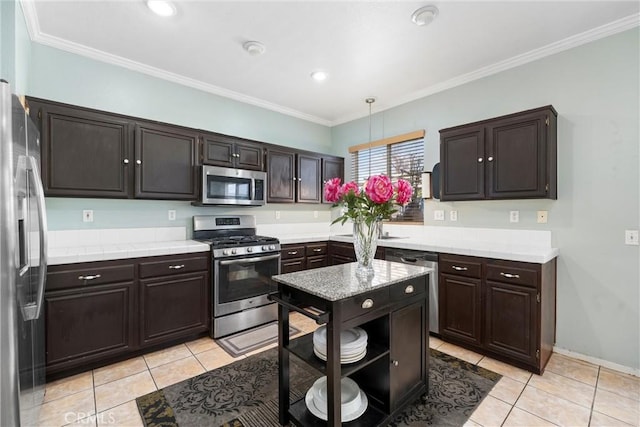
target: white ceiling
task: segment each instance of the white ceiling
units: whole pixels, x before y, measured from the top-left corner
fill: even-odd
[[[326,125],[333,125],[368,115],[365,97],[376,96],[375,112],[581,44],[637,26],[639,19],[640,1],[503,1],[499,2],[459,1],[176,1],[177,16],[162,18],[152,14],[143,1],[78,1],[22,0],[28,28],[34,41],[102,60],[235,99]],[[429,26],[419,27],[411,22],[412,11],[429,4],[436,5],[441,13]],[[261,41],[267,48],[262,56],[251,56],[241,48],[249,40]],[[317,83],[310,78],[310,73],[318,69],[326,70],[330,76],[325,82]]]

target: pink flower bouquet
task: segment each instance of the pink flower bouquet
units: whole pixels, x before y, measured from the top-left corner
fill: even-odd
[[[332,223],[340,222],[344,224],[349,218],[355,222],[364,221],[369,225],[376,221],[390,218],[393,213],[397,212],[396,205],[404,206],[410,202],[414,190],[408,181],[399,178],[394,185],[387,175],[374,175],[369,178],[361,188],[353,181],[342,184],[340,178],[334,178],[326,182],[324,189],[325,199],[337,206],[346,207],[346,212]]]

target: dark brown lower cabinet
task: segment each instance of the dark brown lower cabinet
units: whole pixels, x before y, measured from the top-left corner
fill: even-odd
[[[328,246],[327,242],[315,242],[311,243],[291,244],[281,245],[281,272],[282,274],[327,266],[328,264],[327,250]]]
[[[140,281],[140,337],[141,345],[145,346],[207,331],[209,322],[208,298],[210,285],[206,271],[200,273]]]
[[[336,241],[330,241],[328,249],[328,265],[336,265],[353,262],[357,261],[354,248],[353,247],[353,243],[340,242]],[[385,259],[385,252],[384,247],[378,246],[376,251],[375,258],[378,259]]]
[[[209,277],[210,253],[200,253],[50,266],[48,273],[45,294],[46,368],[48,378],[61,377],[121,360],[149,349],[154,349],[206,334],[210,323],[210,282]]]
[[[133,327],[135,323],[135,293],[134,282],[130,282],[99,285],[49,292],[45,296],[46,352],[47,374],[53,373],[103,359],[128,353],[137,347]]]
[[[541,264],[444,254],[439,255],[439,311],[440,331],[442,339],[539,374],[543,372],[552,352],[555,341],[556,277],[556,258]]]

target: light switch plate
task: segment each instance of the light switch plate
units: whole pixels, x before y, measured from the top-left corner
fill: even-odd
[[[638,230],[625,230],[625,244],[628,245],[639,245],[639,234]]]
[[[83,222],[93,222],[94,218],[93,213],[94,213],[93,210],[83,210]]]
[[[509,218],[511,223],[518,223],[519,221],[519,211],[510,211],[510,215]]]
[[[434,220],[440,221],[444,221],[445,217],[444,214],[444,210],[435,210],[434,213]]]

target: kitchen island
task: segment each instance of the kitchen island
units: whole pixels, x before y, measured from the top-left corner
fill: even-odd
[[[278,285],[278,292],[271,297],[278,303],[279,343],[279,421],[283,426],[292,420],[296,425],[313,426],[341,426],[341,378],[347,376],[356,382],[368,401],[367,409],[361,416],[346,424],[357,426],[371,426],[384,425],[410,402],[428,390],[428,276],[432,269],[379,260],[374,260],[374,274],[366,278],[356,276],[356,263],[346,264],[273,276]],[[293,354],[327,376],[327,422],[312,414],[303,398],[290,405],[289,354]],[[297,311],[321,324],[326,324],[326,363],[315,355],[312,333],[289,341],[289,310]],[[367,332],[368,340],[365,358],[354,363],[340,364],[340,332],[358,326]]]

